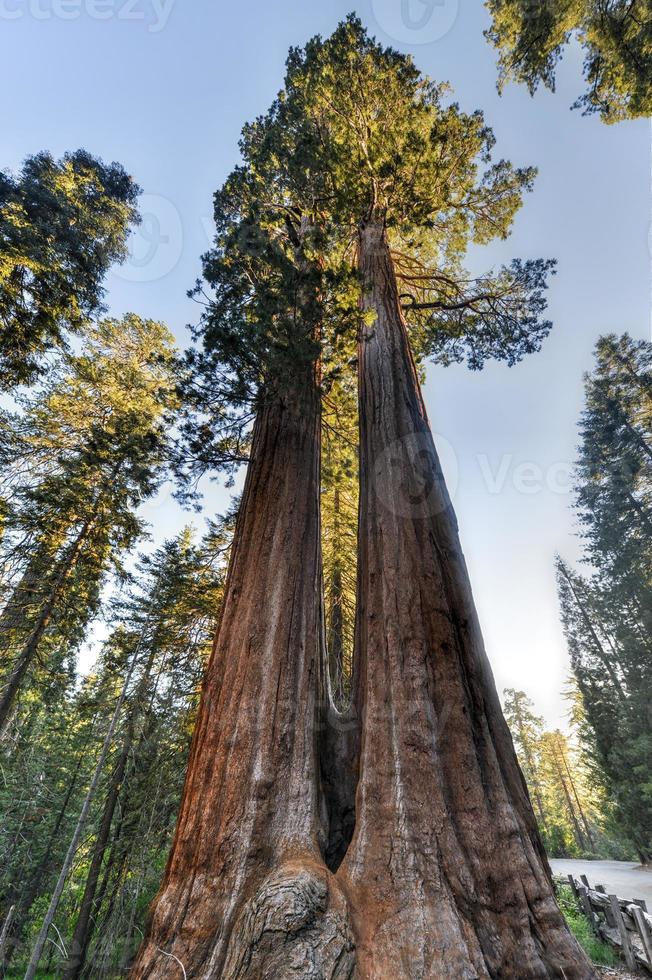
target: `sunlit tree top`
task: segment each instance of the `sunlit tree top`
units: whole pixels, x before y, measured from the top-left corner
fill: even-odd
[[[597,112],[606,123],[652,115],[652,12],[647,0],[488,0],[487,7],[493,19],[492,26],[484,33],[499,51],[499,89],[509,80],[525,83],[532,95],[540,84],[554,90],[557,65],[564,51],[573,40],[579,41],[584,53],[584,77],[588,87],[574,104],[588,114]]]

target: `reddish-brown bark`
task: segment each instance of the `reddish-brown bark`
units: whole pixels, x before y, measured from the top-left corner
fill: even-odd
[[[363,328],[359,352],[361,449],[361,493],[359,542],[360,594],[356,700],[363,723],[354,836],[338,875],[349,901],[354,925],[358,976],[363,980],[459,980],[482,977],[588,979],[594,973],[564,924],[554,901],[547,863],[483,646],[453,511],[446,491],[423,404],[400,307],[393,267],[382,223],[371,223],[361,230],[359,247],[365,309],[376,312],[375,323]]]
[[[319,395],[314,375],[297,381],[292,398],[270,397],[259,411],[220,625],[205,684],[174,845],[146,939],[131,977],[135,980],[180,976],[210,980],[351,980],[461,980],[474,978],[590,980],[594,974],[556,908],[546,859],[485,654],[455,522],[431,436],[399,304],[393,267],[382,223],[361,229],[360,254],[365,308],[376,313],[375,323],[363,328],[360,346],[361,489],[355,687],[355,703],[348,717],[336,712],[329,700],[322,616],[319,529]]]
[[[320,790],[317,725],[323,686],[321,645],[319,495],[319,394],[313,367],[298,375],[292,396],[270,396],[258,412],[249,468],[239,514],[220,627],[206,677],[174,844],[163,885],[154,906],[150,928],[132,975],[136,978],[180,977],[182,963],[188,978],[301,977],[346,979],[352,975],[352,945],[343,896],[320,856],[326,846],[325,807]]]

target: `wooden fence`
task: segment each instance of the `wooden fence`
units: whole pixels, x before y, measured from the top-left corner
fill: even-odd
[[[635,970],[640,965],[652,974],[652,915],[648,914],[646,903],[640,899],[627,900],[608,893],[604,887],[598,884],[595,888],[591,887],[585,875],[580,876],[579,880],[568,874],[568,882],[575,896],[579,902],[597,937],[617,949],[623,957],[629,969]]]

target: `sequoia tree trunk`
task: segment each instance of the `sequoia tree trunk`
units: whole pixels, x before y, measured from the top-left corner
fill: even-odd
[[[326,810],[320,789],[317,722],[320,714],[319,693],[325,686],[321,632],[319,496],[319,393],[313,364],[297,369],[293,392],[264,399],[255,422],[251,457],[237,523],[220,625],[206,676],[174,843],[147,934],[132,973],[133,978],[204,978],[210,980],[317,978],[344,980],[352,976],[353,952],[344,897],[321,857],[327,841]]]
[[[548,865],[485,654],[455,520],[430,431],[400,307],[393,266],[382,222],[371,222],[360,230],[359,249],[365,308],[376,313],[375,323],[362,329],[359,353],[361,502],[359,536],[360,583],[355,698],[363,723],[354,835],[338,875],[349,901],[354,928],[358,976],[363,980],[458,980],[484,978],[587,980],[595,974],[567,929],[554,900]]]

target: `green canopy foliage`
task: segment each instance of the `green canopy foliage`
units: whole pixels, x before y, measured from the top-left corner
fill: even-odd
[[[480,368],[487,358],[505,359],[511,364],[538,347],[551,325],[540,317],[545,307],[545,281],[554,264],[541,260],[519,261],[474,280],[461,265],[469,243],[484,244],[495,238],[506,238],[524,193],[531,188],[536,171],[493,158],[495,139],[481,112],[466,113],[448,99],[448,87],[422,76],[410,57],[379,45],[352,15],[326,41],[317,36],[303,48],[290,51],[285,86],[268,114],[243,131],[243,154],[267,207],[293,210],[289,220],[304,220],[321,229],[337,260],[355,269],[357,231],[366,221],[381,220],[388,230],[416,357],[433,357],[444,362],[466,359],[471,367]]]
[[[533,703],[522,690],[506,689],[504,693],[504,710],[548,856],[557,858],[570,857],[628,859],[633,856],[631,845],[618,828],[613,805],[578,746],[575,734],[572,738],[558,730],[547,730],[541,717],[535,715]],[[583,715],[577,716],[581,703],[574,706],[573,730],[583,725]]]
[[[110,568],[119,569],[119,556],[132,546],[145,529],[136,508],[160,486],[166,459],[167,431],[176,408],[176,356],[171,335],[162,324],[129,315],[122,320],[105,320],[88,327],[86,343],[80,353],[67,355],[39,391],[21,399],[20,410],[0,416],[0,446],[6,531],[0,547],[0,582],[2,586],[0,691],[4,698],[16,666],[29,661],[25,673],[42,683],[61,658],[70,660],[98,604],[101,587]]]
[[[70,678],[52,703],[43,685],[31,689],[23,700],[21,722],[0,745],[0,764],[4,778],[0,783],[0,909],[17,908],[11,946],[12,968],[20,971],[60,866],[119,691],[134,663],[122,714],[98,794],[91,811],[88,833],[80,849],[56,919],[61,935],[72,935],[107,799],[117,793],[116,804],[102,859],[86,956],[89,975],[115,975],[125,969],[144,924],[146,909],[158,885],[175,820],[203,671],[211,647],[222,595],[233,523],[232,516],[210,525],[201,541],[187,528],[149,555],[144,554],[106,610],[108,634],[92,671],[76,687]],[[61,967],[66,957],[53,946],[51,953]],[[115,775],[124,753],[122,780],[116,785]]]
[[[531,188],[535,172],[493,157],[494,137],[481,112],[465,113],[448,99],[448,89],[422,76],[409,57],[383,47],[369,36],[358,19],[352,15],[326,40],[319,37],[289,54],[285,86],[266,115],[244,128],[240,145],[242,161],[215,196],[216,239],[213,247],[204,257],[204,280],[192,294],[205,306],[195,335],[203,347],[189,355],[193,371],[185,457],[178,468],[193,483],[206,469],[237,465],[247,453],[246,432],[259,391],[281,390],[296,374],[297,363],[319,360],[323,388],[351,373],[351,353],[360,323],[360,284],[356,254],[358,229],[366,220],[382,220],[388,230],[415,356],[447,363],[466,359],[471,368],[480,368],[489,357],[514,363],[538,348],[552,325],[544,318],[546,281],[555,264],[546,260],[519,260],[474,279],[461,264],[468,245],[507,237],[524,193]]]
[[[573,41],[578,41],[584,51],[584,77],[588,88],[573,105],[582,109],[585,114],[596,113],[607,123],[652,115],[652,13],[646,0],[488,0],[486,5],[492,17],[492,26],[484,33],[499,52],[499,89],[509,80],[525,83],[532,95],[541,84],[554,91],[556,68],[565,48]]]
[[[118,163],[107,165],[81,149],[56,161],[46,152],[27,159],[18,175],[0,172],[0,389],[32,382],[44,368],[44,354],[65,346],[67,333],[78,333],[93,316],[102,311],[103,279],[112,263],[125,259],[127,237],[131,226],[139,220],[135,206],[139,189]]]
[[[596,367],[586,379],[586,407],[582,416],[576,504],[590,574],[581,576],[560,559],[557,566],[561,609],[572,665],[584,706],[583,742],[597,774],[617,805],[621,821],[643,860],[652,856],[652,786],[648,761],[652,755],[652,714],[649,707],[652,688],[652,650],[650,642],[652,618],[652,344],[634,341],[626,334],[601,338],[596,349]]]

